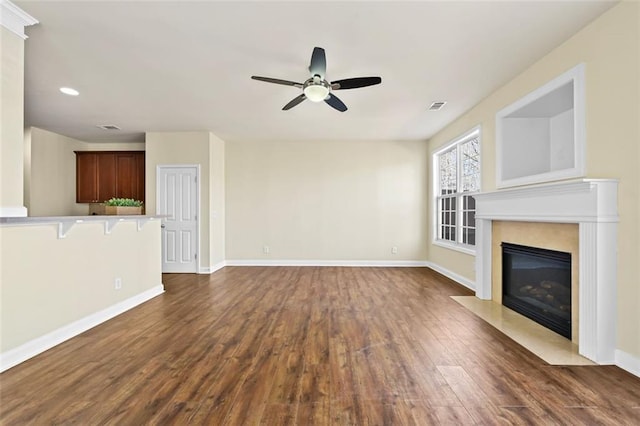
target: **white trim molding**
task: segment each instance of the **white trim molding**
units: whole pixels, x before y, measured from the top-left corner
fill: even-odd
[[[329,266],[352,267],[429,267],[429,262],[423,261],[408,260],[402,261],[381,261],[359,260],[300,260],[296,259],[292,260],[285,259],[281,260],[252,260],[239,259],[235,260],[225,260],[225,266]]]
[[[10,1],[8,0],[0,0],[0,25],[17,35],[23,39],[29,38],[24,31],[25,27],[40,23],[35,18],[25,12]]]
[[[225,267],[226,265],[226,261],[222,261],[213,265],[208,269],[210,269],[210,273],[213,273]]]
[[[3,207],[0,207],[0,218],[13,217],[26,217],[28,214],[27,208],[23,206],[7,206]]]
[[[431,262],[427,262],[427,266],[431,269],[435,271],[475,292],[476,288],[475,282],[446,268]]]
[[[164,285],[160,284],[145,291],[137,295],[117,303],[109,307],[73,322],[69,324],[30,341],[6,352],[0,354],[0,373],[19,364],[59,344],[84,332],[133,308],[163,293],[164,291]]]
[[[621,350],[615,350],[615,362],[617,366],[623,369],[636,376],[640,377],[640,358],[634,356]]]
[[[125,215],[121,216],[101,215],[94,215],[92,216],[60,216],[48,217],[44,216],[20,217],[0,217],[0,226],[30,226],[52,224],[57,226],[57,235],[58,239],[63,239],[67,237],[71,229],[77,224],[103,222],[104,224],[104,234],[107,235],[111,234],[115,226],[121,222],[136,221],[137,225],[137,230],[141,231],[145,224],[151,221],[162,219],[165,216],[159,216]]]
[[[199,267],[198,272],[198,274],[211,274],[225,267],[226,265],[226,261],[221,261],[209,267]]]
[[[491,249],[492,221],[520,221],[566,223],[577,223],[579,227],[579,348],[580,354],[599,364],[611,364],[615,362],[616,327],[617,317],[616,307],[617,287],[617,190],[618,180],[600,179],[583,179],[573,181],[503,190],[476,195],[477,254],[476,263],[476,296],[482,299],[492,299],[491,278],[492,256]]]

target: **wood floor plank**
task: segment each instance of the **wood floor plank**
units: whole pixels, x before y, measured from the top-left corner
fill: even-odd
[[[9,426],[31,424],[133,425],[148,424],[177,425],[308,425],[567,424],[638,424],[640,413],[640,379],[615,367],[552,367],[460,306],[450,296],[471,294],[468,290],[425,268],[264,267],[227,267],[210,275],[169,274],[162,277],[167,292],[0,375],[0,424]]]
[[[265,425],[274,425],[291,426],[296,425],[297,404],[275,403],[268,403],[261,409],[262,413],[260,420],[260,424]]]
[[[439,424],[446,425],[473,425],[478,424],[472,417],[469,413],[466,408],[462,407],[435,407],[434,410],[435,415]]]
[[[330,402],[327,398],[320,401],[312,403],[298,403],[298,410],[296,416],[295,425],[312,425],[325,426],[336,424],[331,422]],[[275,425],[279,423],[266,423],[265,424]]]

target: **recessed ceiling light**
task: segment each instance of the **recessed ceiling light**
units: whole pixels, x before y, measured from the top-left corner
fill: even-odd
[[[79,94],[80,93],[76,90],[72,88],[66,87],[61,87],[59,90],[63,93],[67,95],[74,96],[78,96]]]

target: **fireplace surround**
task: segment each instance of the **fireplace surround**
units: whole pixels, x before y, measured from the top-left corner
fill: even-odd
[[[492,221],[505,221],[571,223],[578,224],[579,236],[578,310],[580,314],[578,326],[578,350],[580,354],[599,364],[613,364],[616,338],[617,228],[617,181],[606,179],[583,179],[578,180],[495,191],[476,195],[476,218],[477,234],[476,257],[476,296],[482,299],[492,300]]]

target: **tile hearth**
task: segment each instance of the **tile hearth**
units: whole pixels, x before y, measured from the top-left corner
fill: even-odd
[[[594,362],[578,354],[578,345],[529,319],[491,300],[482,300],[474,296],[451,296],[451,298],[540,358],[552,365],[596,365]]]

